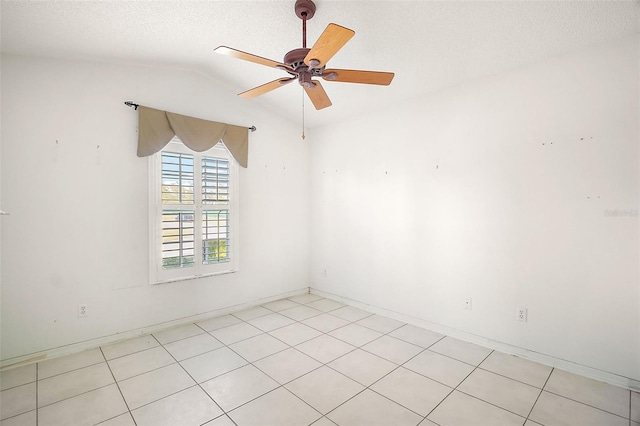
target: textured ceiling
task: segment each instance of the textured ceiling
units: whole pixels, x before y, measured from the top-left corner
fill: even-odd
[[[370,86],[322,81],[333,103],[332,107],[316,112],[307,101],[306,118],[308,128],[325,124],[390,104],[512,69],[566,52],[640,32],[640,5],[638,1],[347,1],[316,0],[317,13],[308,23],[308,46],[312,45],[329,22],[333,22],[354,30],[357,34],[329,63],[329,67],[396,72],[396,76],[390,87]],[[280,71],[212,53],[217,45],[226,45],[279,61],[287,51],[301,46],[301,22],[293,10],[294,0],[278,1],[4,1],[0,2],[1,26],[1,49],[3,53],[152,64],[197,70],[213,77],[239,92],[287,75]],[[302,88],[293,83],[248,102],[256,102],[299,123]]]

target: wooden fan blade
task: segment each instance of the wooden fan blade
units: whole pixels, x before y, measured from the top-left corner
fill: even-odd
[[[357,70],[331,69],[326,69],[321,76],[324,80],[331,81],[379,85],[389,85],[394,77],[394,73],[386,72],[365,71]]]
[[[354,36],[355,32],[349,29],[333,23],[330,23],[318,39],[303,61],[312,68],[320,68],[324,66],[330,58],[331,58]]]
[[[268,92],[274,90],[291,82],[297,78],[293,77],[291,78],[281,78],[262,85],[246,91],[239,94],[238,96],[249,99],[259,96]]]
[[[263,65],[274,68],[293,70],[290,66],[280,62],[275,61],[245,52],[225,46],[220,46],[213,50],[214,52],[228,56]]]
[[[313,83],[315,84],[313,88],[304,87],[304,89],[314,105],[317,111],[318,110],[331,106],[332,104],[328,96],[319,81],[314,80]]]

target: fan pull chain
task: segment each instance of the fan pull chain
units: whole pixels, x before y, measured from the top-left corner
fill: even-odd
[[[305,93],[303,88],[302,93],[302,133],[301,137],[303,141],[305,138],[305,130],[304,132],[305,126],[305,114],[304,107]]]

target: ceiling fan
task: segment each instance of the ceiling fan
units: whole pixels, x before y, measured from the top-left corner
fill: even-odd
[[[291,77],[277,79],[239,94],[239,96],[246,98],[254,98],[297,80],[304,89],[317,110],[323,109],[332,105],[330,100],[319,81],[312,77],[320,77],[327,81],[382,85],[390,85],[395,73],[341,69],[326,69],[326,63],[355,35],[354,31],[336,24],[330,23],[318,39],[311,49],[307,48],[306,39],[306,21],[314,16],[316,7],[312,0],[297,0],[295,4],[295,13],[303,22],[303,47],[292,50],[285,54],[283,63],[258,56],[225,46],[219,46],[214,51],[221,54],[286,71]]]

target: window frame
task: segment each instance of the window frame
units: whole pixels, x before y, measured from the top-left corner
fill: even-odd
[[[210,276],[234,273],[239,270],[239,211],[238,164],[222,142],[203,152],[195,152],[184,145],[178,137],[174,137],[162,150],[149,157],[149,284],[157,284],[187,280]],[[193,266],[172,268],[168,269],[163,268],[162,253],[162,211],[193,211],[194,227],[194,253],[195,261]],[[162,152],[169,152],[193,155],[194,163],[194,204],[162,204]],[[212,210],[229,210],[230,249],[228,249],[231,261],[207,264],[203,263],[202,246],[203,242],[202,219],[203,212]],[[229,169],[229,199],[227,203],[202,204],[202,157],[211,157],[228,159]]]

